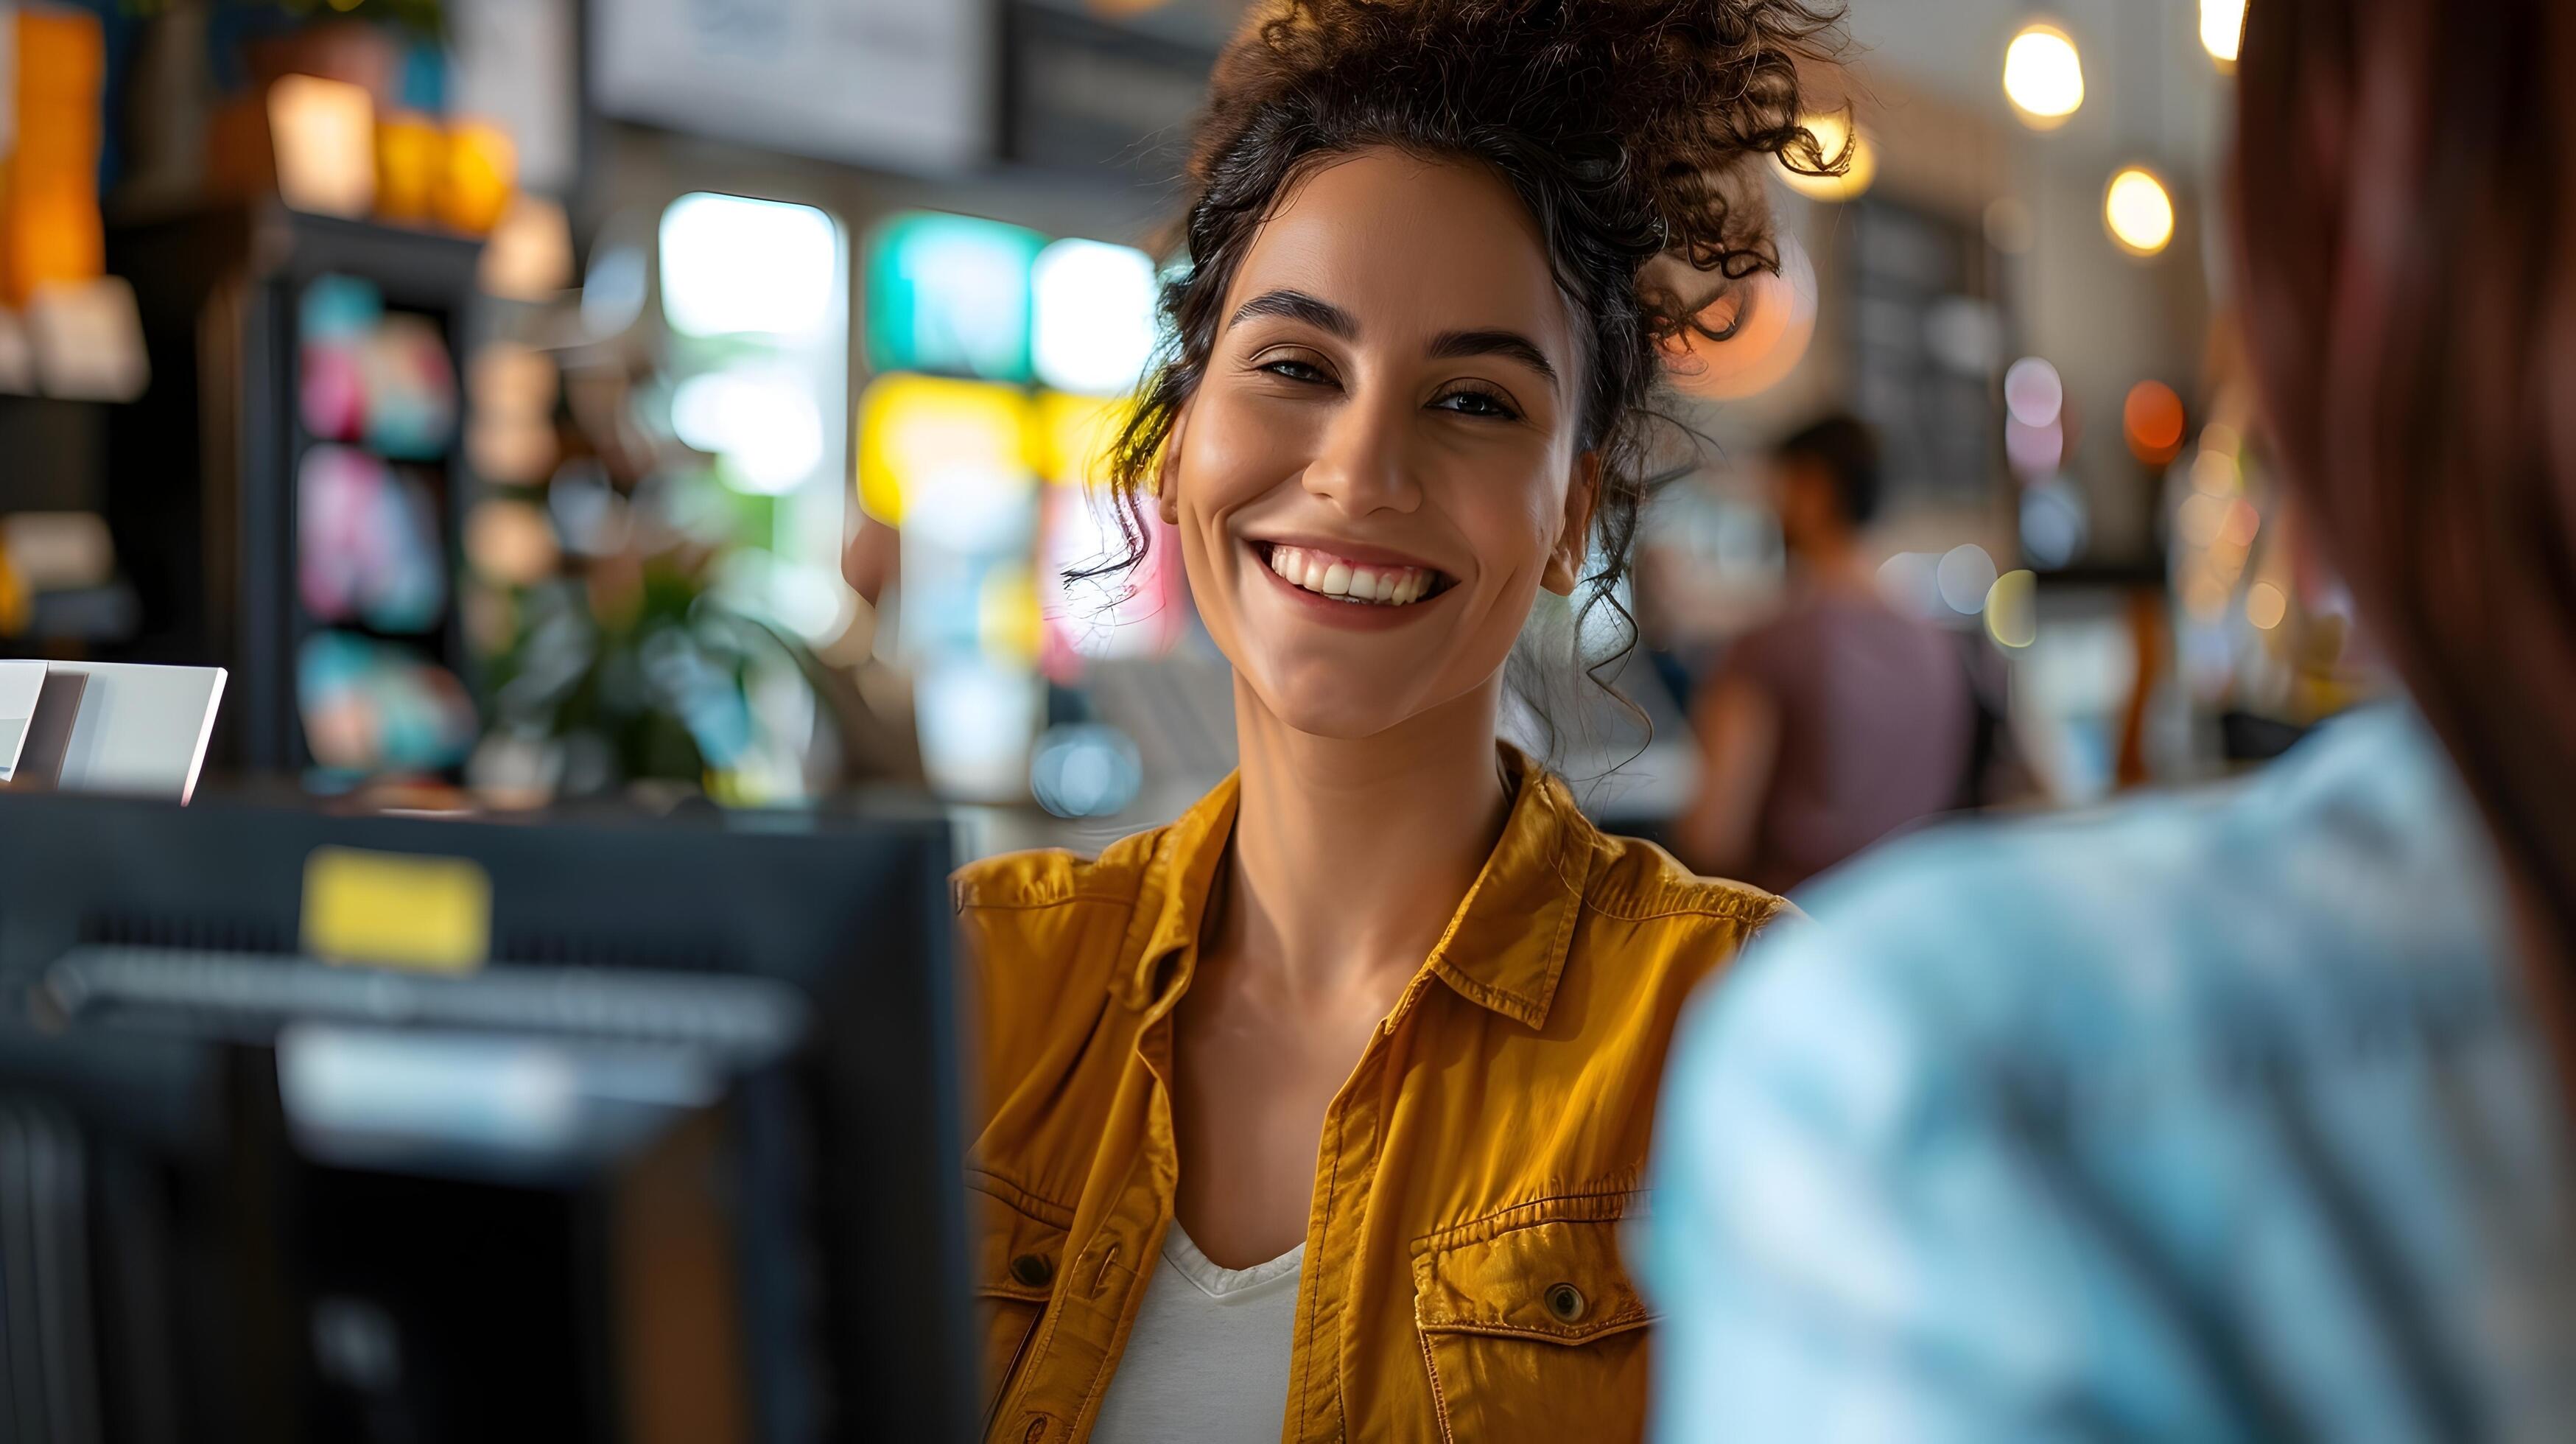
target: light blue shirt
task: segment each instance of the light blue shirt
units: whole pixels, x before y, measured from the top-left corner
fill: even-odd
[[[1802,898],[1816,924],[1782,931],[1696,999],[1677,1040],[1658,1127],[1652,1214],[1632,1241],[1663,1324],[1657,1340],[1656,1437],[1668,1441],[2326,1440],[2576,1440],[2576,1200],[2570,1193],[2569,1121],[2510,959],[2491,857],[2441,754],[2410,713],[2384,707],[2336,721],[2246,784],[2082,817],[1940,830],[1889,847]]]

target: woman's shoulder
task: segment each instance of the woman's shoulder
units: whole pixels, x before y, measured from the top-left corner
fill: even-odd
[[[957,911],[1045,909],[1087,902],[1133,903],[1140,893],[1159,844],[1169,827],[1161,827],[1130,835],[1089,857],[1061,847],[1011,852],[983,858],[958,868],[951,876],[952,902]]]
[[[1122,839],[1090,858],[1062,848],[1004,853],[969,863],[951,875],[951,891],[960,942],[968,962],[995,993],[1040,1002],[1105,985],[1114,973],[1140,910],[1150,910],[1156,859],[1169,828],[1159,828]]]
[[[1741,927],[1748,935],[1774,922],[1798,916],[1796,907],[1782,897],[1746,883],[1697,874],[1654,841],[1595,830],[1592,865],[1579,885],[1587,912],[1606,918],[1630,921],[1702,919]]]
[[[1569,983],[1588,976],[1591,984],[1637,1000],[1662,999],[1651,1008],[1660,1016],[1713,974],[1728,968],[1756,939],[1801,916],[1788,900],[1746,883],[1698,875],[1657,844],[1645,839],[1595,832],[1590,865],[1580,878],[1567,878],[1582,900],[1569,951],[1577,964],[1568,970]]]

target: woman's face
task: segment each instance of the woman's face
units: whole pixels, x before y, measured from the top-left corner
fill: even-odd
[[[1180,419],[1161,481],[1161,511],[1178,529],[1194,599],[1215,640],[1268,710],[1296,730],[1341,738],[1367,737],[1494,682],[1541,586],[1572,591],[1591,499],[1591,455],[1576,453],[1581,355],[1569,308],[1552,279],[1535,222],[1503,182],[1484,170],[1377,149],[1329,162],[1307,175],[1260,228],[1226,294],[1205,375]]]

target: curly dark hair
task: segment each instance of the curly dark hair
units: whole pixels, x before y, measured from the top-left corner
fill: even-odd
[[[1143,509],[1179,412],[1198,386],[1213,348],[1224,297],[1261,223],[1294,181],[1324,159],[1378,146],[1485,166],[1510,185],[1537,221],[1555,278],[1581,320],[1585,383],[1576,442],[1600,460],[1585,608],[1620,605],[1613,592],[1628,566],[1640,507],[1651,486],[1648,399],[1661,370],[1658,348],[1693,332],[1724,339],[1698,319],[1728,284],[1779,263],[1747,162],[1770,155],[1807,174],[1838,174],[1849,153],[1828,156],[1801,122],[1800,66],[1838,53],[1840,10],[1792,0],[1276,0],[1258,7],[1218,62],[1184,181],[1186,263],[1160,297],[1168,335],[1148,385],[1109,455],[1126,551],[1087,575],[1125,571],[1143,558],[1149,534]]]

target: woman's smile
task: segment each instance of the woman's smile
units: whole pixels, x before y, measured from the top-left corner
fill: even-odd
[[[1390,628],[1414,620],[1454,586],[1454,579],[1438,569],[1365,548],[1255,540],[1245,543],[1252,564],[1268,579],[1270,587],[1304,615],[1329,625],[1366,630]]]
[[[1407,554],[1364,544],[1303,535],[1250,538],[1248,544],[1262,563],[1276,575],[1305,590],[1358,603],[1405,605],[1416,604],[1453,586],[1456,579],[1429,562]]]

